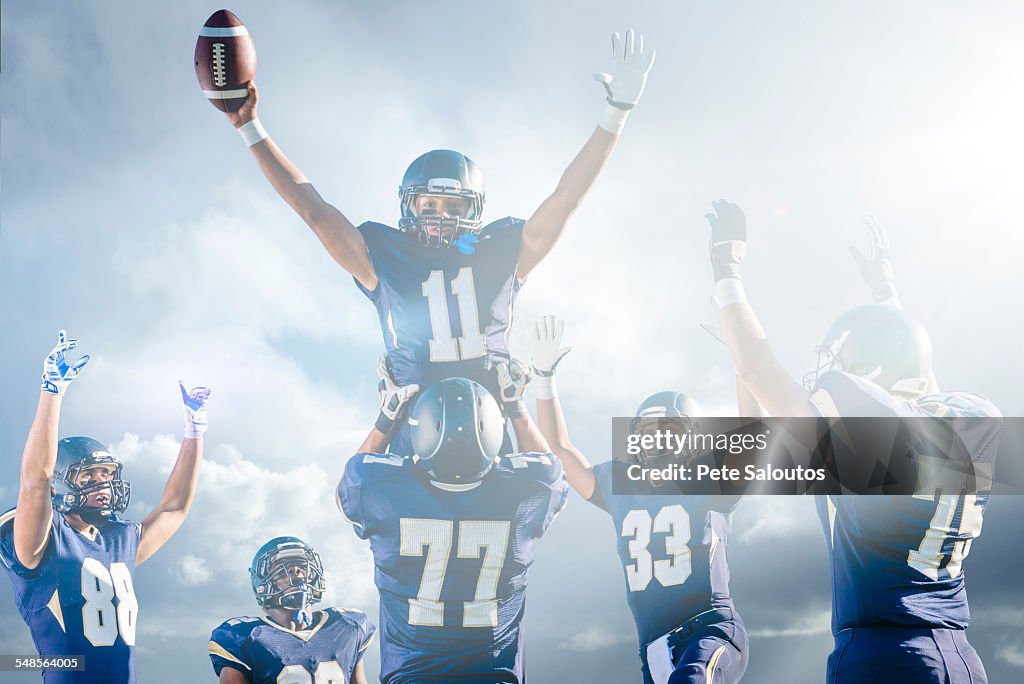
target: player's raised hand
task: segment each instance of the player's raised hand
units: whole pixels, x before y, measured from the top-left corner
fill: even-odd
[[[704,215],[711,227],[710,256],[715,282],[725,279],[740,279],[739,265],[746,253],[746,225],[745,216],[741,208],[735,204],[721,199],[711,204],[715,212]]]
[[[66,354],[77,347],[78,339],[67,340],[66,330],[58,330],[58,342],[45,359],[43,368],[41,390],[53,394],[62,395],[67,387],[71,383],[90,360],[90,355],[84,355],[72,365],[68,365]]]
[[[528,414],[524,399],[527,386],[533,378],[533,374],[528,365],[516,358],[511,358],[509,362],[501,362],[496,366],[497,377],[502,403],[506,416],[513,418],[523,417]]]
[[[656,51],[652,49],[645,51],[643,35],[636,35],[632,29],[628,29],[623,40],[618,33],[612,33],[612,55],[614,62],[613,73],[595,73],[594,78],[605,86],[608,103],[622,110],[630,110],[638,103],[646,85],[647,77],[655,61]]]
[[[560,347],[564,330],[564,321],[552,315],[544,315],[534,323],[534,338],[532,363],[534,372],[541,377],[552,377],[558,364],[571,350],[571,347]]]
[[[238,110],[234,111],[225,112],[225,116],[236,129],[253,120],[257,119],[257,108],[259,96],[254,81],[250,81],[245,85],[248,91],[248,95],[247,99]]]
[[[863,254],[859,249],[851,245],[849,250],[857,266],[863,280],[870,287],[875,302],[897,301],[897,293],[894,282],[894,276],[890,258],[890,243],[886,232],[874,216],[869,216],[863,218],[864,228],[868,236],[870,251],[868,255]]]
[[[211,388],[200,386],[187,390],[182,381],[178,380],[184,408],[184,437],[197,439],[202,437],[208,428],[207,401],[212,392]]]
[[[380,379],[378,386],[381,396],[381,405],[379,414],[375,424],[376,428],[386,434],[390,433],[394,426],[400,419],[403,412],[411,400],[420,390],[420,386],[416,383],[400,387],[393,378],[388,355],[384,354],[379,358],[377,366],[377,372]]]

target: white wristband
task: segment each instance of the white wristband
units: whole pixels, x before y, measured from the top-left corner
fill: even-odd
[[[557,393],[557,389],[554,375],[548,376],[535,375],[532,384],[535,390],[537,399],[543,399],[550,400],[556,398]]]
[[[621,133],[629,113],[629,111],[607,104],[605,109],[598,123],[598,126],[613,134],[618,135]]]
[[[258,118],[254,118],[236,129],[249,147],[269,137],[267,132]]]
[[[714,297],[719,307],[724,307],[729,305],[747,302],[744,288],[742,283],[739,279],[733,278],[725,278],[716,282],[714,288]]]

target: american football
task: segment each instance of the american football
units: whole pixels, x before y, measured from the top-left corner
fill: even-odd
[[[223,8],[211,15],[202,27],[196,44],[194,61],[196,74],[201,88],[208,99],[218,109],[228,112],[238,110],[247,99],[246,83],[254,78],[256,70],[256,54],[254,44],[248,31],[236,15]]]

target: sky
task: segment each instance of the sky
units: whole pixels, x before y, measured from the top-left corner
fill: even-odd
[[[485,217],[530,216],[599,120],[605,93],[591,73],[610,69],[609,34],[633,26],[659,51],[645,95],[629,120],[616,152],[554,252],[534,272],[518,298],[512,351],[527,357],[530,321],[547,312],[565,317],[571,354],[559,367],[560,392],[575,443],[596,463],[606,458],[613,415],[630,415],[644,397],[663,388],[685,391],[712,413],[734,413],[733,371],[726,350],[697,327],[712,318],[705,213],[722,196],[743,205],[748,218],[747,292],[782,363],[796,376],[812,368],[814,343],[838,312],[869,299],[846,247],[866,245],[860,217],[873,213],[889,231],[900,298],[932,334],[939,385],[986,395],[1008,416],[1024,416],[1019,350],[1024,328],[1019,312],[1023,135],[1024,7],[1000,2],[602,2],[235,3],[257,46],[261,120],[325,198],[354,220],[398,221],[397,187],[408,162],[429,148],[458,148],[480,164],[488,181]],[[197,30],[217,6],[186,0],[177,3],[63,2],[2,4],[0,43],[0,468],[0,503],[15,505],[20,453],[35,406],[41,362],[64,327],[93,358],[64,401],[61,435],[88,434],[112,446],[134,488],[128,515],[140,520],[158,498],[181,439],[178,381],[213,386],[205,460],[192,514],[176,537],[134,575],[140,603],[138,666],[145,682],[213,680],[205,648],[210,630],[225,618],[257,612],[245,572],[256,549],[274,534],[299,535],[319,549],[328,572],[328,604],[359,607],[376,616],[372,558],[334,508],[333,484],[377,413],[375,362],[383,347],[374,310],[265,181],[235,132],[199,91],[191,62]],[[736,513],[729,551],[733,595],[752,636],[747,682],[820,682],[830,647],[827,553],[810,499],[777,497],[745,500]],[[531,682],[637,681],[636,639],[606,516],[575,496],[540,545],[530,579],[526,639]],[[1024,557],[1017,532],[1024,501],[1008,496],[994,498],[966,565],[973,620],[968,634],[995,683],[1024,677],[1024,592],[1015,573]],[[6,652],[32,652],[7,582],[0,582],[0,642]],[[36,681],[35,676],[0,673],[0,682]],[[372,682],[379,664],[375,646],[366,661]]]

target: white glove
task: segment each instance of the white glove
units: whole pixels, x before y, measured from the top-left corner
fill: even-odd
[[[849,250],[857,265],[863,280],[870,287],[875,302],[889,302],[898,305],[898,296],[894,281],[894,276],[890,258],[891,251],[887,233],[874,216],[868,215],[863,220],[864,226],[868,236],[871,249],[869,255],[865,255],[854,246],[850,246]]]
[[[535,340],[534,338],[532,365],[537,375],[541,377],[552,377],[558,364],[571,350],[571,347],[560,347],[564,328],[564,321],[552,315],[546,315],[534,322]]]
[[[502,362],[496,366],[497,377],[502,403],[506,416],[510,418],[522,417],[528,414],[524,399],[526,389],[533,376],[532,372],[526,364],[518,359],[512,358],[508,363]]]
[[[195,387],[190,391],[185,388],[183,382],[178,380],[184,407],[184,438],[201,439],[208,428],[207,401],[212,391],[209,387]]]
[[[58,343],[51,351],[45,360],[42,376],[41,390],[53,394],[62,395],[67,387],[71,383],[90,360],[90,355],[83,355],[73,366],[68,366],[65,355],[69,351],[75,349],[78,343],[77,339],[67,340],[66,330],[58,330]]]
[[[393,429],[395,424],[410,401],[420,390],[420,386],[416,384],[398,386],[392,376],[387,354],[378,359],[377,370],[380,380],[378,386],[381,396],[381,408],[374,427],[387,435]]]
[[[624,110],[632,109],[638,102],[643,92],[647,78],[655,60],[656,51],[652,49],[645,54],[643,36],[635,36],[634,31],[630,28],[626,33],[625,42],[621,39],[618,33],[612,33],[612,54],[614,62],[614,73],[610,74],[600,72],[594,74],[594,79],[603,84],[607,92],[607,102],[617,108]]]

